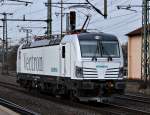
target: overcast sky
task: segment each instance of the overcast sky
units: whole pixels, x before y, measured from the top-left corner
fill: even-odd
[[[80,28],[83,24],[86,18],[86,15],[91,15],[91,19],[89,24],[87,28],[90,29],[95,29],[98,31],[100,31],[113,34],[117,36],[121,42],[122,43],[126,42],[128,38],[124,35],[131,31],[132,31],[137,28],[141,27],[142,20],[141,17],[141,8],[132,8],[132,9],[137,11],[122,10],[118,10],[116,6],[119,5],[140,5],[142,4],[142,0],[108,0],[108,17],[109,18],[105,19],[99,14],[93,10],[89,10],[81,8],[72,9],[68,9],[66,5],[63,6],[66,8],[63,13],[67,13],[71,10],[75,10],[77,13],[77,28]],[[47,8],[44,3],[48,2],[46,1],[48,0],[25,0],[33,2],[33,4],[26,6],[22,4],[18,4],[15,2],[9,2],[6,0],[6,2],[0,6],[0,13],[5,12],[9,13],[13,13],[13,15],[12,16],[8,16],[8,18],[22,19],[24,14],[26,15],[26,19],[46,19],[47,17]],[[25,32],[19,31],[20,27],[45,27],[47,23],[43,22],[8,22],[8,37],[12,38],[12,40],[19,39],[26,36]],[[55,7],[53,7],[53,33],[59,33],[60,31],[60,15],[56,15],[56,13],[60,13],[60,9]],[[103,0],[88,0],[93,4],[103,12]],[[31,35],[44,35],[44,34],[46,30],[44,29],[39,28],[37,29],[33,29]],[[85,2],[85,0],[64,0],[64,2]],[[66,20],[65,15],[63,20],[64,24],[64,32],[65,30],[65,24]],[[2,28],[0,28],[0,32],[1,32],[0,36],[2,39]],[[61,0],[51,0],[54,2],[58,2]],[[0,14],[0,18],[3,18],[2,14],[1,16]],[[11,3],[16,4],[14,5],[10,5]],[[2,24],[2,22],[0,22],[0,27]]]

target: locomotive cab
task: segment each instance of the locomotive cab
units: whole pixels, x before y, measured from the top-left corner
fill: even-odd
[[[123,58],[122,49],[118,40],[115,36],[107,34],[101,33],[80,33],[82,34],[75,35],[71,35],[67,36],[62,40],[62,44],[65,44],[66,48],[66,55],[67,55],[65,63],[62,64],[64,67],[62,71],[66,72],[66,76],[70,75],[72,80],[74,80],[72,85],[76,91],[78,96],[81,101],[88,101],[92,100],[96,101],[100,101],[104,98],[116,93],[123,93],[125,88],[125,84],[123,76]],[[63,65],[66,64],[66,66]],[[69,66],[69,68],[66,67]]]
[[[96,34],[91,34],[87,35],[80,35],[79,37],[80,51],[82,60],[83,76],[86,80],[86,76],[88,78],[92,77],[90,78],[95,79],[116,79],[118,80],[123,78],[122,71],[121,71],[123,68],[123,56],[121,47],[117,38],[114,36],[106,34],[100,34],[102,35]],[[92,73],[92,69],[94,69],[97,71]],[[89,73],[87,69],[89,69],[90,72]]]

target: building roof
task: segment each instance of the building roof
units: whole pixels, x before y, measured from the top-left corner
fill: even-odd
[[[141,35],[142,33],[142,27],[139,28],[135,30],[130,32],[131,33],[126,34],[126,35],[131,37],[132,36]]]

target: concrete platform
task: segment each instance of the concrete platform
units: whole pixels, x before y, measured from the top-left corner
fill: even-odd
[[[0,105],[0,115],[21,115],[5,107]]]

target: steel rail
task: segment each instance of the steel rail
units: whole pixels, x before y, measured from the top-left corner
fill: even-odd
[[[148,104],[150,104],[150,98],[136,95],[124,94],[126,95],[120,96],[115,96],[115,98],[124,99],[134,101],[143,103]]]
[[[87,103],[77,103],[73,102],[63,99],[59,99],[55,97],[49,96],[51,95],[41,94],[39,93],[36,97],[48,100],[49,101],[50,101],[63,105],[68,106],[72,106],[72,107],[81,109],[90,110],[96,112],[102,113],[104,115],[127,115],[128,113],[132,114],[131,113],[138,115],[150,115],[150,112],[137,109],[131,108],[128,107],[115,104],[105,103],[101,103],[99,104],[104,104],[105,107],[101,107],[96,105],[92,105]],[[29,95],[34,96],[36,95],[31,92],[30,92],[27,94],[27,92],[23,90],[19,90],[21,89],[16,85],[12,84],[8,83],[4,83],[0,82],[0,86],[2,86],[10,88],[12,90],[16,90],[16,91]],[[12,85],[12,89],[11,86],[11,84]],[[33,115],[35,114],[30,114]]]
[[[128,107],[120,105],[108,103],[103,103],[109,106],[111,106],[117,109],[118,108],[119,109],[123,109],[129,113],[132,115],[134,114],[137,115],[150,115],[150,112],[149,111],[145,111],[141,110]],[[131,114],[131,113],[132,113],[133,114]],[[126,114],[125,113],[125,115],[126,115]]]
[[[149,100],[150,102],[150,97],[138,94],[137,95],[128,93],[124,95],[126,96],[139,98],[146,100]]]
[[[25,108],[15,104],[16,103],[13,103],[4,99],[0,98],[0,105],[4,106],[22,115],[39,115],[39,114]]]
[[[19,87],[16,85],[8,83],[2,82],[0,82],[0,87],[8,88],[8,89],[17,91],[18,92],[28,95],[38,97],[36,98],[41,98],[46,100],[51,101],[55,103],[62,104],[60,105],[70,106],[76,108],[82,109],[89,110],[96,112],[101,113],[104,115],[109,115],[107,114],[112,115],[122,115],[122,111],[114,110],[115,109],[110,109],[107,107],[104,108],[92,106],[87,103],[77,103],[70,101],[69,101],[65,99],[62,100],[58,98],[48,95],[47,94],[47,93],[35,95],[35,93],[31,91],[27,93],[27,91],[25,90],[21,90],[20,87]]]

